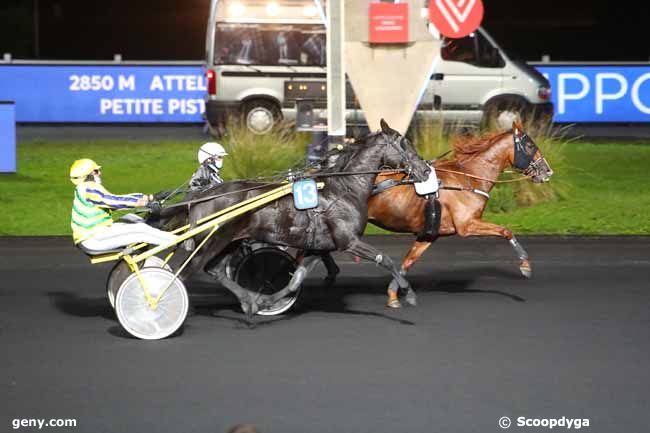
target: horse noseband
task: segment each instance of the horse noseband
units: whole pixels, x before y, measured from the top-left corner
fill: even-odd
[[[548,163],[544,157],[542,157],[530,163],[527,169],[524,170],[523,173],[526,176],[532,177],[533,176],[542,173],[542,171],[551,172],[550,167]]]
[[[534,156],[538,150],[538,147],[527,134],[516,132],[513,135],[515,159],[514,162],[514,167],[520,170],[529,170],[533,161]]]

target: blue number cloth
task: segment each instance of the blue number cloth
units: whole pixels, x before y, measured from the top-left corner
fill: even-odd
[[[294,204],[297,210],[302,210],[314,208],[318,206],[318,191],[316,182],[312,179],[307,179],[303,180],[297,181],[293,184],[293,190]]]

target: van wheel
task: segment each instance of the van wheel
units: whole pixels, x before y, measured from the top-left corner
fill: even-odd
[[[486,104],[483,114],[481,125],[481,129],[508,129],[512,126],[512,122],[516,120],[526,123],[529,117],[528,105],[524,100],[516,99],[507,99]]]
[[[261,135],[270,132],[273,127],[281,118],[281,112],[278,106],[271,101],[257,99],[249,101],[244,104],[243,115],[243,120],[248,130],[255,134]]]

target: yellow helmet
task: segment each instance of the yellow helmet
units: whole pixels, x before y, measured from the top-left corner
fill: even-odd
[[[85,180],[85,178],[93,172],[93,171],[102,168],[97,163],[90,159],[80,159],[75,161],[74,161],[70,168],[70,179],[73,184],[77,185]]]

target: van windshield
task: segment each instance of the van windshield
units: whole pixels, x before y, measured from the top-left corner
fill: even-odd
[[[228,24],[220,23],[217,27],[215,38],[215,64],[264,65],[280,66],[285,65],[326,66],[326,47],[325,30],[322,25],[314,25],[242,24]]]

